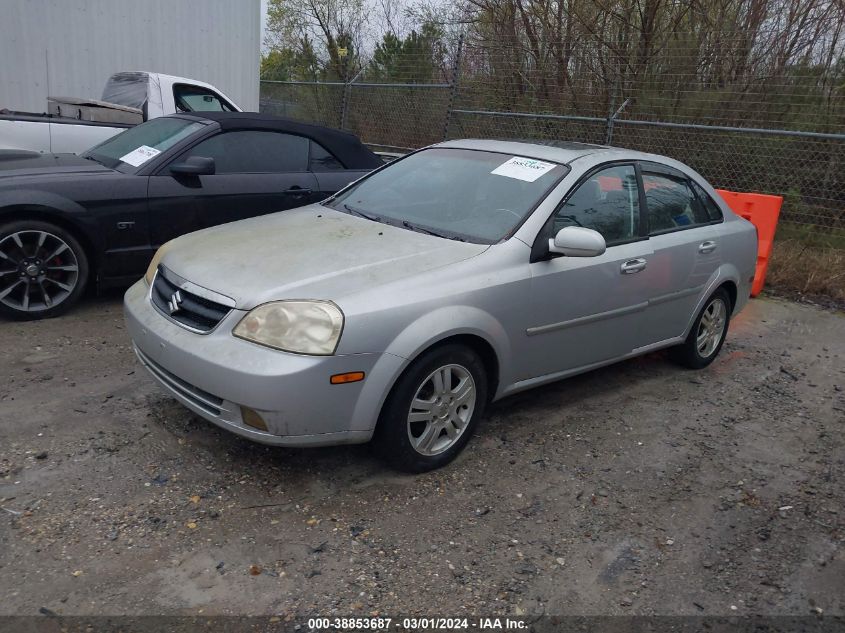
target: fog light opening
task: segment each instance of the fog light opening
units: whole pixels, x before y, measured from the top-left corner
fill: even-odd
[[[248,407],[242,406],[241,409],[243,423],[249,426],[268,433],[268,428],[265,422],[259,413]]]
[[[361,371],[349,372],[340,374],[332,375],[330,379],[330,384],[343,384],[357,382],[364,380],[365,373]]]

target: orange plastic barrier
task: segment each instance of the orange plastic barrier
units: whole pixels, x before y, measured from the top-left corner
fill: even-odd
[[[762,291],[783,198],[779,196],[750,193],[741,193],[718,189],[716,190],[736,214],[751,222],[756,226],[758,235],[758,253],[754,280],[750,296],[756,296]]]

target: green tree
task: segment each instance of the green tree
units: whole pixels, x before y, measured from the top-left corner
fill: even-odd
[[[435,81],[438,73],[442,68],[445,53],[442,41],[443,33],[439,26],[431,22],[425,22],[419,32],[413,29],[407,37],[401,39],[392,33],[385,33],[380,43],[376,46],[369,74],[373,79],[413,83],[426,83]]]
[[[321,77],[327,79],[346,79],[360,69],[359,53],[364,35],[364,28],[368,15],[362,0],[269,0],[265,44],[272,50],[301,49],[301,42],[313,42],[312,50],[319,61]]]
[[[267,80],[287,81],[294,80],[317,80],[322,78],[323,70],[323,65],[320,61],[309,38],[302,37],[296,48],[273,48],[267,54],[262,56],[260,74],[261,78]]]

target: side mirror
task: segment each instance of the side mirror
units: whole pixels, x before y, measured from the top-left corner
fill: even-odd
[[[595,230],[583,227],[570,226],[560,230],[553,239],[549,239],[549,253],[574,257],[595,257],[603,254],[606,249],[606,244],[602,235]]]
[[[195,156],[191,156],[184,161],[170,164],[170,172],[175,175],[213,175],[216,170],[215,162],[213,158],[209,157]]]

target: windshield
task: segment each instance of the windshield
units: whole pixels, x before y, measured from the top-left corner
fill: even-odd
[[[447,148],[430,148],[398,161],[354,185],[326,203],[334,209],[407,228],[451,238],[480,243],[495,243],[509,236],[569,169],[563,165],[513,155],[484,151]]]
[[[91,158],[108,167],[131,173],[135,172],[146,162],[188,136],[204,127],[203,123],[180,118],[163,117],[157,118],[128,129],[83,153],[83,157]]]

